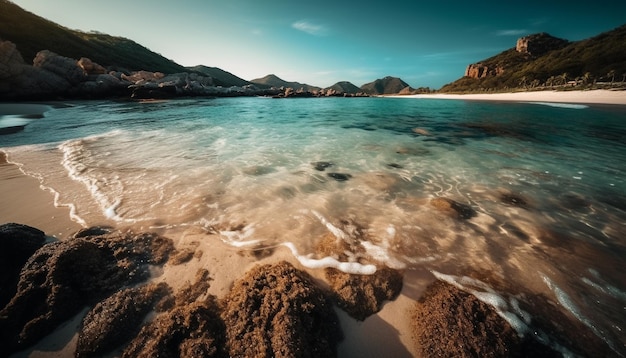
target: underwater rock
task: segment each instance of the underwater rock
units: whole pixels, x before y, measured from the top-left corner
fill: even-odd
[[[75,357],[97,357],[109,352],[136,336],[145,317],[153,308],[157,301],[171,292],[166,283],[159,283],[136,288],[130,288],[119,291],[108,298],[98,303],[83,319],[79,333]]]
[[[405,168],[401,165],[396,163],[390,163],[388,164],[387,165],[387,166],[393,168],[398,169],[402,169]]]
[[[41,230],[25,225],[13,223],[7,223],[0,226],[0,308],[3,308],[12,298],[16,291],[20,271],[31,255],[44,245],[45,239],[45,234]]]
[[[332,172],[334,173],[328,173],[327,175],[337,181],[346,181],[353,177],[352,176],[351,174],[343,173],[338,173]]]
[[[334,165],[334,163],[330,162],[323,161],[319,161],[317,162],[313,162],[312,164],[315,169],[319,171],[325,171],[325,169]]]
[[[231,291],[224,301],[225,310],[222,317],[227,328],[227,342],[231,356],[252,357],[330,357],[336,355],[336,344],[341,336],[336,315],[326,296],[312,281],[308,274],[283,261],[273,265],[258,266],[250,271],[241,279],[236,281]]]
[[[403,282],[403,276],[401,272],[391,269],[385,267],[377,270],[373,275],[358,275],[348,274],[332,268],[325,269],[325,276],[331,287],[331,289],[339,307],[345,311],[352,317],[358,320],[362,321],[381,310],[384,302],[394,300],[399,294],[402,289]]]
[[[439,197],[433,198],[430,202],[431,205],[441,212],[445,213],[454,217],[461,219],[469,219],[477,215],[476,214],[475,210],[468,205],[460,203],[451,199]]]
[[[490,306],[480,301],[476,297],[442,281],[435,281],[426,290],[416,305],[413,314],[413,335],[422,357],[498,357],[517,356],[520,349],[520,338],[510,325]]]
[[[505,192],[507,193],[501,193],[499,198],[501,202],[505,204],[523,208],[527,208],[528,204],[528,201],[520,195],[513,193]]]

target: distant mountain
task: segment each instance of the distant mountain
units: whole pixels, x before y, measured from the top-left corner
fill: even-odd
[[[210,67],[202,65],[197,66],[187,68],[188,70],[201,73],[208,76],[212,77],[215,84],[223,87],[238,86],[243,87],[252,83],[238,77],[231,73],[216,67]]]
[[[371,95],[396,94],[403,90],[406,87],[410,86],[405,82],[399,78],[395,77],[387,76],[382,79],[378,79],[372,82],[364,84],[360,87],[361,91]]]
[[[312,86],[307,84],[303,84],[298,82],[289,82],[282,79],[273,74],[270,74],[266,76],[261,78],[250,80],[254,84],[262,85],[279,88],[280,87],[291,88],[297,91],[301,89],[304,91],[316,92],[322,89],[320,87]]]
[[[442,87],[440,92],[458,92],[500,90],[519,88],[527,89],[571,85],[589,85],[595,81],[613,82],[616,78],[621,81],[626,75],[626,24],[622,26],[586,40],[571,42],[542,33],[523,37],[517,40],[516,46],[497,55],[477,63],[468,65],[464,77]]]
[[[121,69],[157,71],[166,73],[187,72],[184,67],[128,39],[94,32],[88,33],[68,29],[24,10],[11,2],[6,0],[0,0],[0,38],[14,43],[24,59],[28,62],[32,61],[37,52],[46,49],[63,56],[78,59],[82,57],[86,57],[104,66],[115,66]]]
[[[344,93],[351,94],[355,94],[363,91],[358,87],[350,82],[346,81],[340,81],[329,87],[325,88],[326,91],[331,90],[335,91],[335,92],[340,94]]]

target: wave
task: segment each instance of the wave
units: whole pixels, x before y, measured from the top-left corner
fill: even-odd
[[[552,102],[527,102],[525,103],[541,105],[559,108],[572,109],[585,109],[590,107],[588,105],[580,104],[562,103]]]

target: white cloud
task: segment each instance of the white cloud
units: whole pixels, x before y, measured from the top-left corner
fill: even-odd
[[[301,20],[293,23],[292,26],[293,28],[306,33],[316,36],[324,36],[328,35],[329,29],[325,26],[320,24],[316,24],[305,20]]]
[[[509,29],[505,30],[498,30],[496,33],[497,36],[517,36],[526,34],[529,32],[525,29]]]

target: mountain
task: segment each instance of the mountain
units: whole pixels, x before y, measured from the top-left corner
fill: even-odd
[[[297,82],[288,82],[280,78],[273,74],[270,74],[266,76],[261,78],[251,80],[250,82],[254,84],[280,88],[279,87],[291,88],[297,91],[301,89],[304,91],[315,92],[319,91],[322,88],[306,84],[304,84]]]
[[[622,79],[626,76],[626,24],[615,29],[585,40],[572,42],[542,33],[523,37],[517,40],[516,46],[488,59],[467,66],[464,77],[442,87],[440,92],[459,92],[497,90],[505,90],[517,88],[534,88],[572,85],[589,85],[595,81],[613,82],[615,78]]]
[[[87,33],[68,29],[24,10],[18,6],[7,0],[0,0],[0,39],[13,42],[24,59],[28,62],[34,58],[37,52],[46,49],[63,56],[78,59],[82,57],[86,57],[104,66],[111,66],[129,70],[144,70],[168,73],[187,72],[184,67],[128,39],[94,32]]]
[[[364,84],[360,87],[361,91],[371,95],[396,94],[403,90],[406,87],[410,86],[405,82],[399,78],[395,77],[387,76],[382,79],[378,79],[372,82]]]
[[[350,82],[346,81],[340,81],[329,87],[325,88],[326,91],[331,90],[332,90],[339,94],[347,93],[348,94],[355,94],[363,91],[358,87]]]
[[[197,66],[187,68],[188,70],[200,73],[212,77],[215,84],[221,86],[225,87],[236,86],[243,87],[252,83],[238,77],[231,73],[216,67],[210,67],[202,65]]]

